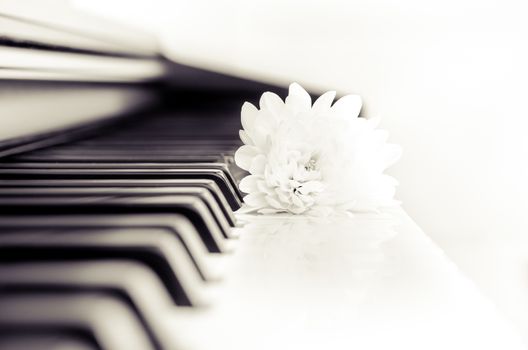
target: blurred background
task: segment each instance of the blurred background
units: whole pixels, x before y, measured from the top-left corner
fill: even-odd
[[[511,0],[448,0],[440,2],[409,0],[300,1],[266,1],[74,0],[72,5],[95,15],[136,27],[155,35],[164,55],[180,63],[283,86],[295,81],[316,93],[328,90],[362,95],[364,103],[363,115],[382,117],[382,127],[390,131],[390,141],[404,146],[404,157],[388,171],[399,180],[398,197],[409,214],[498,308],[523,335],[528,345],[528,170],[528,110],[526,97],[528,76],[528,30],[526,2]]]

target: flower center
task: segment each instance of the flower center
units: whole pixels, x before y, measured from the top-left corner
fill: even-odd
[[[312,171],[316,170],[316,160],[314,159],[310,159],[308,163],[305,164],[305,170],[308,171]]]

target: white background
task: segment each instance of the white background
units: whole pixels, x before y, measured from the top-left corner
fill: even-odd
[[[410,215],[446,252],[458,265],[499,307],[528,339],[528,126],[527,117],[528,39],[527,10],[523,1],[475,0],[421,1],[416,0],[304,1],[135,1],[81,0],[78,5],[156,32],[166,53],[177,60],[234,74],[284,84],[295,81],[315,90],[335,89],[342,93],[358,93],[364,98],[364,115],[382,117],[382,126],[391,132],[391,140],[404,146],[404,157],[390,171],[400,182],[398,197]]]

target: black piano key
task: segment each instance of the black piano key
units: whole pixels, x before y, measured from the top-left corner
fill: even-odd
[[[0,196],[4,198],[32,198],[45,196],[66,197],[84,197],[89,195],[94,196],[142,196],[171,195],[175,196],[182,195],[196,196],[200,198],[207,207],[221,230],[225,238],[233,237],[229,223],[223,214],[222,210],[218,204],[207,189],[200,187],[186,187],[144,188],[100,187],[64,187],[60,188],[42,187],[35,187],[31,188],[0,188]]]
[[[220,205],[226,219],[233,228],[236,224],[236,220],[230,207],[225,197],[214,181],[201,179],[191,180],[182,179],[176,180],[124,180],[114,179],[82,180],[71,179],[53,180],[4,180],[0,179],[0,190],[9,188],[18,189],[29,189],[39,187],[61,188],[80,187],[113,187],[138,189],[147,188],[153,188],[162,189],[166,187],[199,187],[207,189]]]
[[[213,252],[225,252],[229,250],[229,244],[222,234],[221,230],[210,213],[207,207],[198,197],[186,195],[131,196],[121,195],[94,196],[88,195],[69,197],[52,196],[26,197],[16,197],[0,196],[0,213],[7,215],[12,214],[24,215],[47,214],[150,214],[154,213],[163,214],[177,213],[185,216],[191,221],[209,250]]]
[[[48,162],[53,161],[66,163],[83,161],[90,162],[104,162],[111,163],[120,162],[124,163],[147,162],[151,161],[154,155],[150,153],[133,155],[113,154],[109,153],[108,154],[98,155],[89,154],[71,155],[58,155],[38,154],[24,155],[17,157],[18,160],[26,162]],[[191,154],[169,154],[167,155],[156,155],[155,158],[158,163],[172,163],[176,162],[189,163],[216,162],[220,162],[224,160],[224,156],[212,155],[205,155],[199,156]]]
[[[96,261],[20,263],[0,265],[0,290],[8,290],[19,293],[31,291],[50,292],[98,292],[111,295],[128,303],[137,314],[149,334],[159,349],[169,349],[171,345],[168,335],[163,329],[158,315],[171,307],[172,301],[161,281],[154,273],[143,265],[132,261],[104,260]]]
[[[94,230],[101,229],[128,229],[148,235],[152,232],[165,231],[181,241],[203,279],[207,281],[215,281],[221,278],[222,261],[220,255],[209,253],[207,247],[190,221],[181,214],[124,214],[116,215],[102,214],[64,215],[24,215],[12,216],[0,215],[0,234],[12,232],[61,229],[90,229]]]
[[[233,211],[240,208],[241,204],[241,195],[235,184],[228,179],[224,171],[216,169],[140,169],[77,169],[16,169],[2,168],[0,171],[0,179],[10,180],[29,179],[86,179],[96,180],[103,179],[142,179],[159,180],[164,179],[168,180],[177,179],[206,179],[214,181],[224,194]]]
[[[80,160],[73,162],[28,162],[0,163],[0,169],[51,169],[99,169],[103,170],[116,169],[141,169],[160,170],[168,172],[179,169],[208,170],[217,170],[222,172],[240,199],[242,196],[237,186],[236,181],[230,171],[228,166],[223,162],[198,162],[190,164],[185,162],[181,163],[173,163],[139,162],[123,162],[122,158],[116,157],[113,163],[105,162],[100,162],[94,161],[84,162]],[[151,160],[156,156],[152,154],[149,154]]]
[[[93,157],[94,160],[98,157],[104,157],[108,155],[130,157],[136,156],[143,157],[146,155],[150,155],[149,161],[155,160],[157,156],[162,156],[168,158],[172,155],[177,158],[186,155],[191,155],[195,157],[199,160],[201,157],[222,159],[222,157],[232,154],[236,151],[236,148],[222,146],[214,149],[212,147],[204,148],[195,146],[187,148],[183,147],[174,149],[162,146],[156,147],[148,145],[150,147],[132,147],[122,146],[121,148],[115,147],[86,147],[64,146],[61,148],[55,148],[47,150],[43,150],[38,153],[39,158],[52,160],[56,157],[61,157],[73,159],[78,156],[81,159],[86,156]]]
[[[0,262],[5,263],[21,262],[106,260],[110,259],[134,261],[143,264],[156,273],[165,286],[174,303],[181,306],[200,305],[206,303],[207,286],[201,278],[183,244],[171,234],[163,230],[131,229],[59,229],[43,231],[35,230],[21,230],[0,234]]]
[[[242,143],[238,140],[232,140],[228,139],[224,140],[204,139],[188,139],[184,140],[171,137],[164,137],[160,136],[155,139],[146,140],[142,139],[125,140],[117,139],[92,139],[77,141],[74,145],[78,147],[93,149],[123,148],[132,149],[142,149],[146,146],[162,149],[180,148],[196,148],[214,150],[219,150],[218,154],[229,151],[231,153],[237,149]]]

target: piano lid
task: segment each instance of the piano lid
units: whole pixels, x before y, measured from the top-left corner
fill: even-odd
[[[158,49],[156,38],[145,31],[100,18],[75,7],[72,2],[63,0],[44,1],[36,0],[23,1],[8,0],[0,2],[0,157],[52,144],[64,139],[66,133],[96,123],[111,121],[115,117],[134,114],[155,107],[167,108],[176,102],[195,100],[197,95],[207,94],[207,99],[220,95],[234,97],[237,104],[247,99],[247,93],[270,90],[270,86],[243,79],[184,66],[165,59]]]
[[[168,73],[166,63],[161,57],[155,37],[137,29],[90,15],[73,7],[69,1],[62,0],[46,1],[16,1],[8,0],[0,2],[0,79],[80,81],[97,82],[139,82],[163,79]]]
[[[0,2],[0,156],[19,152],[48,144],[57,136],[62,140],[65,136],[53,133],[83,129],[89,125],[107,121],[120,116],[137,112],[153,105],[159,100],[150,85],[165,80],[169,73],[168,63],[158,54],[155,38],[140,31],[89,15],[72,7],[70,2],[62,0],[44,1],[15,1],[8,0]]]
[[[32,46],[36,45],[52,47],[76,51],[82,50],[117,55],[142,56],[146,57],[159,55],[158,43],[153,35],[129,25],[118,23],[114,20],[108,20],[78,9],[68,0],[3,0],[0,4],[0,33],[2,40],[9,40],[17,44]]]

